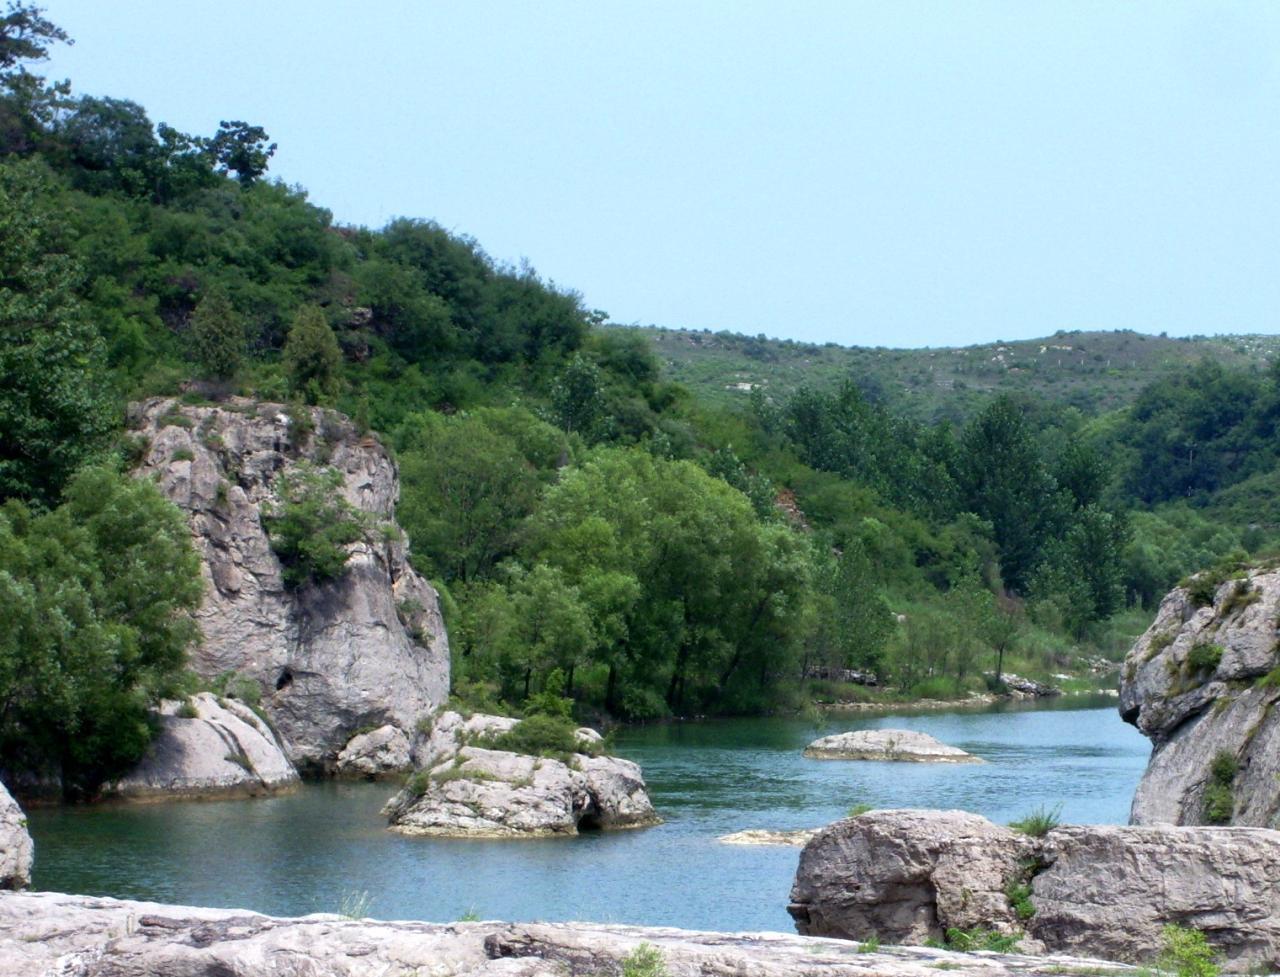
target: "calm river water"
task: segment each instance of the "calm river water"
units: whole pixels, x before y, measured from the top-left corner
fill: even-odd
[[[276,799],[159,805],[34,809],[29,820],[36,845],[35,888],[210,906],[240,907],[281,915],[340,910],[343,902],[367,892],[370,916],[451,922],[471,911],[489,919],[627,922],[703,929],[792,931],[785,907],[799,850],[719,845],[717,836],[739,829],[816,827],[843,816],[851,806],[961,808],[1007,822],[1042,804],[1063,804],[1063,821],[1122,824],[1150,750],[1147,741],[1118,718],[1114,700],[1073,699],[1048,708],[867,716],[835,713],[820,730],[808,721],[775,719],[721,720],[622,730],[615,751],[642,764],[656,806],[667,822],[655,828],[561,839],[500,842],[403,838],[387,830],[377,811],[393,790],[390,785],[325,783]],[[805,760],[800,750],[816,736],[853,728],[915,728],[987,759],[986,765],[927,765]]]

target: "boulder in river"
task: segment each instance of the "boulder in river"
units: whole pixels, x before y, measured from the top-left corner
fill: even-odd
[[[817,829],[773,830],[762,829],[748,829],[720,836],[717,840],[724,844],[748,846],[783,846],[804,847],[817,833]]]
[[[1130,820],[1137,824],[1196,824],[1217,823],[1280,828],[1280,685],[1280,645],[1277,641],[1277,621],[1280,617],[1280,570],[1256,569],[1225,580],[1201,573],[1164,597],[1152,624],[1131,648],[1123,666],[1120,693],[1120,714],[1153,741],[1153,754],[1134,797]]]
[[[578,834],[581,830],[639,827],[658,823],[639,766],[629,760],[592,754],[599,735],[589,730],[578,732],[583,751],[566,758],[537,757],[485,747],[486,738],[513,728],[518,721],[507,717],[476,715],[466,718],[451,711],[438,717],[432,729],[415,748],[421,767],[383,810],[393,830],[412,835],[503,838]]]
[[[185,702],[165,701],[160,710],[160,728],[139,764],[124,777],[104,786],[104,795],[133,800],[158,800],[253,796],[276,793],[296,787],[300,778],[271,727],[249,707],[235,699],[219,698],[208,692],[197,694]]]
[[[826,736],[812,742],[804,749],[804,756],[817,759],[861,760],[944,763],[983,763],[982,759],[957,748],[949,746],[926,734],[914,731],[894,729],[877,729],[847,732]]]
[[[1232,972],[1280,965],[1280,833],[1263,829],[1107,826],[1060,826],[1034,838],[961,811],[885,810],[839,821],[822,830],[802,851],[788,908],[801,934],[913,944],[946,938],[948,930],[987,930],[1021,935],[1020,948],[1028,952],[1083,953],[1120,961],[1149,962],[1160,952],[1163,926],[1171,923],[1202,930]]]
[[[27,827],[27,820],[20,807],[8,792],[4,785],[0,783],[0,889],[21,889],[29,884],[33,860],[33,843]]]
[[[341,775],[378,779],[401,774],[412,767],[411,744],[409,737],[398,727],[387,724],[370,731],[358,734],[352,738],[337,758],[336,770]]]
[[[208,909],[41,892],[0,897],[0,972],[9,977],[46,977],[51,974],[108,975],[115,977],[249,977],[268,973],[314,977],[563,977],[570,975],[617,975],[648,961],[648,972],[662,971],[675,977],[788,977],[819,974],[829,977],[936,977],[940,968],[956,972],[957,977],[1048,977],[1065,974],[1112,974],[1123,977],[1125,970],[1095,960],[959,953],[940,949],[882,947],[868,953],[849,943],[779,934],[737,934],[609,924],[472,922],[468,923],[385,922],[318,914],[296,919],[274,918],[238,909]]]

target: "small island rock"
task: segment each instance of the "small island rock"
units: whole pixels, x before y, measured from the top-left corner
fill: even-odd
[[[745,846],[784,846],[803,847],[818,833],[817,829],[775,830],[760,829],[748,829],[721,836],[717,839],[720,843]]]
[[[253,796],[276,793],[294,788],[300,779],[275,733],[251,708],[235,700],[200,692],[185,703],[169,701],[160,706],[160,728],[140,763],[129,774],[105,786],[103,794],[121,799],[155,800]]]
[[[909,730],[888,729],[884,730],[862,730],[835,734],[818,739],[805,748],[804,757],[825,759],[950,763],[983,763],[982,759],[957,748],[949,746],[926,734]]]
[[[486,748],[482,738],[512,729],[518,721],[507,717],[476,715],[464,719],[459,713],[445,712],[414,750],[420,769],[383,810],[393,830],[410,835],[492,838],[573,835],[582,830],[638,827],[658,823],[639,766],[622,758],[587,755],[596,740],[578,733],[584,751],[564,760]]]

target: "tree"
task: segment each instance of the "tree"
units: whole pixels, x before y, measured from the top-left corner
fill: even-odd
[[[73,471],[105,449],[115,422],[101,338],[88,320],[76,293],[81,271],[64,249],[60,216],[50,204],[54,189],[45,168],[35,161],[0,164],[0,499],[16,497],[52,506]]]
[[[300,308],[293,320],[283,352],[283,361],[292,391],[312,404],[320,403],[336,396],[341,386],[342,353],[335,335],[322,310],[318,306],[308,305]]]
[[[567,433],[578,432],[584,439],[591,440],[597,431],[602,419],[604,405],[598,368],[595,363],[576,352],[566,368],[557,378],[552,388],[551,398],[557,421]]]
[[[0,153],[29,153],[34,151],[56,119],[58,110],[69,102],[70,86],[66,81],[47,85],[43,78],[28,71],[24,63],[47,60],[49,48],[55,43],[74,43],[65,31],[46,19],[42,8],[30,4],[9,2],[4,16],[0,16]]]
[[[277,143],[267,143],[268,135],[261,126],[252,126],[244,121],[220,121],[217,133],[206,142],[206,150],[216,165],[224,172],[234,173],[242,186],[251,185],[266,172],[269,160],[277,148]]]
[[[215,287],[209,291],[197,306],[192,316],[190,327],[193,353],[203,376],[209,380],[226,381],[234,379],[243,359],[245,342],[243,326],[224,290]]]
[[[187,648],[197,633],[192,614],[203,592],[198,564],[184,516],[148,481],[130,479],[102,467],[80,471],[68,485],[62,506],[40,515],[15,500],[0,508],[0,606],[5,607],[5,626],[0,629],[0,765],[9,772],[59,777],[68,796],[92,794],[99,784],[123,773],[140,758],[153,732],[147,709],[160,697],[171,693],[181,677]]]
[[[365,537],[369,527],[366,514],[349,503],[342,494],[342,476],[337,470],[302,463],[280,475],[275,486],[278,500],[267,507],[263,517],[272,548],[282,564],[282,576],[286,587],[298,588],[310,583],[325,583],[342,575],[350,555],[349,546]]]

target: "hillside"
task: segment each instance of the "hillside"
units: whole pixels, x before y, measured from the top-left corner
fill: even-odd
[[[780,401],[805,384],[826,388],[851,375],[865,394],[917,420],[960,419],[971,415],[995,393],[1029,392],[1091,413],[1130,404],[1144,385],[1164,374],[1209,359],[1234,367],[1266,365],[1280,350],[1280,337],[1260,335],[1174,338],[1131,332],[1062,331],[1043,339],[989,343],[965,347],[906,349],[811,344],[730,333],[650,327],[637,327],[649,339],[661,359],[667,379],[682,383],[707,402],[722,405],[741,403],[756,386]]]

